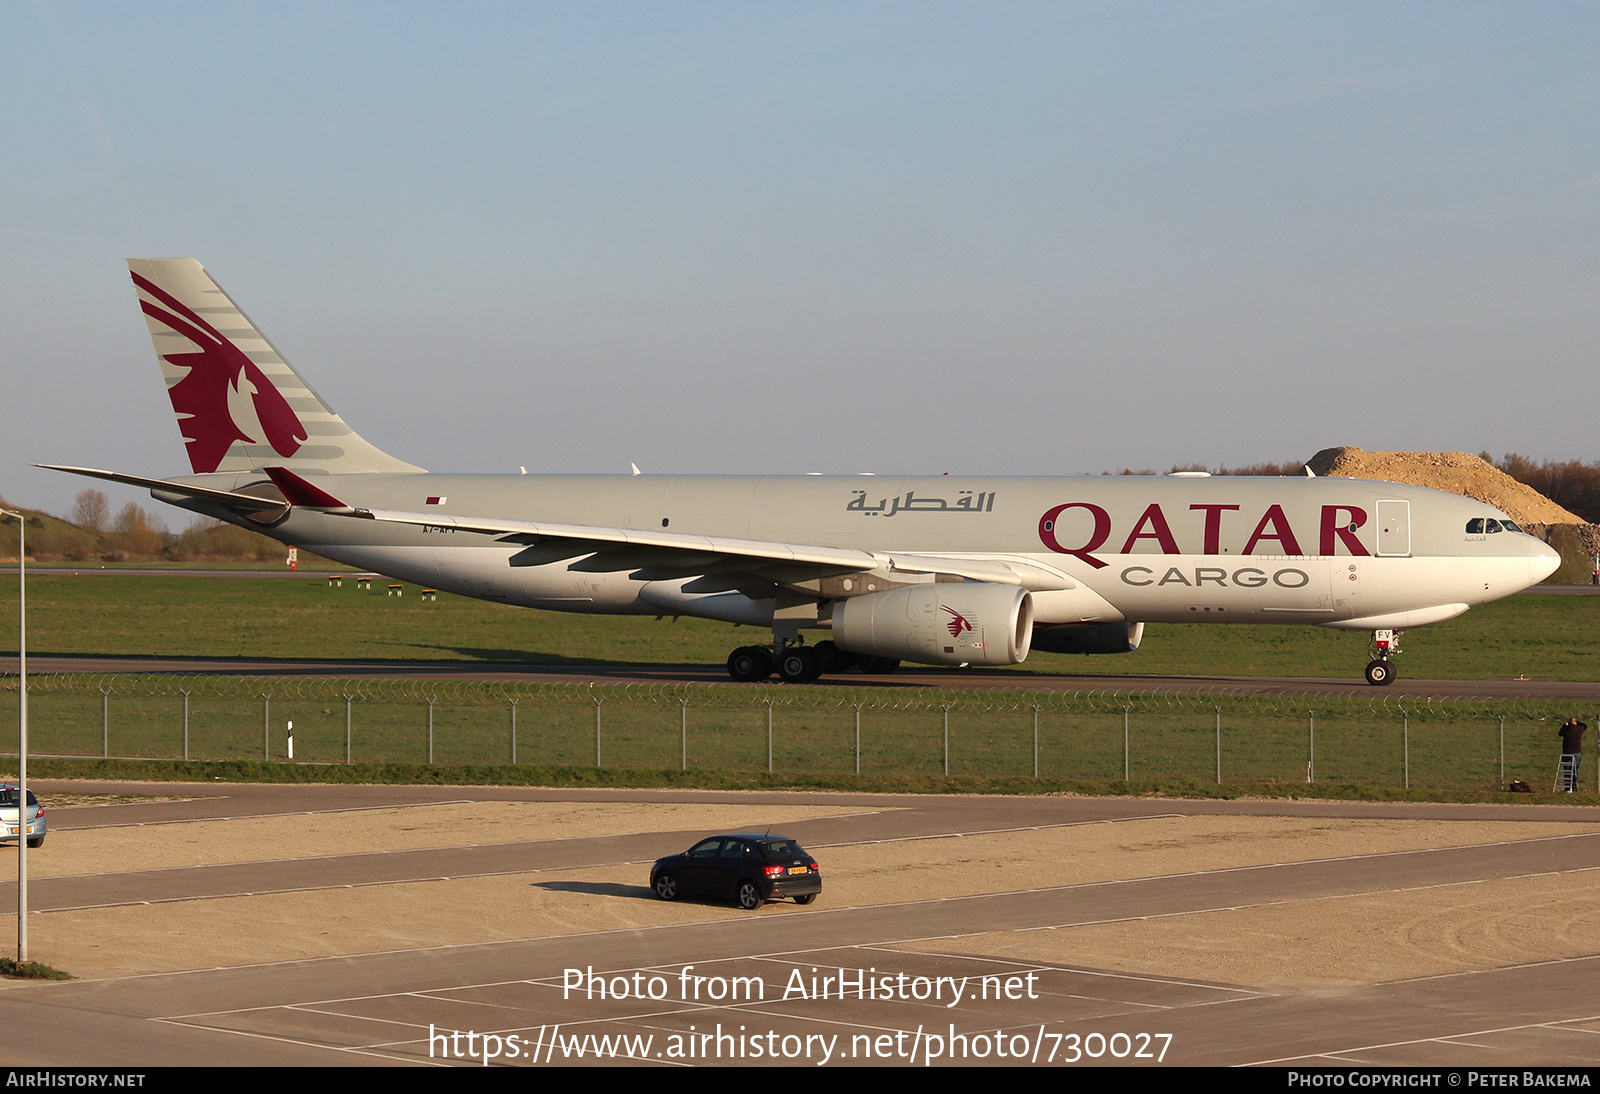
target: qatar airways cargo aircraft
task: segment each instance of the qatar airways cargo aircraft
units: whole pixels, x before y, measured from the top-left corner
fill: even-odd
[[[1331,478],[1257,478],[1180,475],[1055,478],[458,475],[432,474],[384,453],[359,436],[325,403],[194,259],[141,259],[128,262],[194,474],[165,480],[69,466],[56,469],[149,488],[156,499],[261,532],[349,565],[491,601],[570,612],[689,615],[772,629],[772,642],[733,650],[727,668],[734,679],[802,682],[852,667],[886,672],[902,661],[954,666],[1022,663],[1030,651],[1112,653],[1137,649],[1145,622],[1301,624],[1374,632],[1368,682],[1390,683],[1399,631],[1453,618],[1472,606],[1523,590],[1555,571],[1559,556],[1489,505],[1452,494],[1381,482]],[[828,640],[807,645],[805,631],[828,631]]]

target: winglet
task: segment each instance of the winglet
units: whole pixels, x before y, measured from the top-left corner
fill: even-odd
[[[349,506],[284,467],[263,467],[265,473],[284,496],[291,506],[324,509],[347,509]]]

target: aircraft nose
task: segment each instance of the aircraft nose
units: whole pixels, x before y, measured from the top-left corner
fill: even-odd
[[[1562,560],[1558,552],[1546,544],[1540,543],[1538,552],[1528,559],[1529,577],[1529,585],[1537,584],[1552,574],[1560,567]]]

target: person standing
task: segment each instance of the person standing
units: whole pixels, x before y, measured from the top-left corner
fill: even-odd
[[[1568,774],[1565,792],[1570,793],[1577,789],[1582,755],[1582,738],[1587,728],[1586,724],[1577,720],[1576,716],[1569,716],[1568,720],[1557,730],[1562,742],[1562,761]]]

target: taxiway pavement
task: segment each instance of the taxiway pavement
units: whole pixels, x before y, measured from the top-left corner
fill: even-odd
[[[35,781],[41,794],[153,794],[171,799],[51,809],[52,836],[118,829],[156,844],[203,827],[264,818],[302,822],[309,838],[341,812],[404,808],[407,823],[427,826],[430,807],[472,802],[629,805],[645,816],[654,806],[738,803],[749,810],[807,805],[821,815],[782,824],[824,861],[867,846],[888,870],[918,871],[923,848],[955,840],[991,848],[1048,830],[1225,817],[1511,826],[1509,836],[1460,844],[1348,853],[1169,871],[1157,876],[1017,885],[857,904],[773,905],[750,915],[708,903],[705,921],[673,921],[644,885],[650,859],[682,848],[702,832],[645,830],[480,844],[472,832],[440,827],[435,846],[149,869],[132,859],[113,871],[35,878],[29,889],[41,920],[115,906],[168,908],[163,944],[180,939],[190,910],[236,902],[246,894],[311,890],[332,909],[358,888],[518,874],[546,895],[570,892],[627,908],[632,926],[540,933],[494,942],[361,949],[313,959],[0,986],[0,1021],[31,1030],[27,1043],[8,1042],[8,1063],[93,1065],[471,1063],[454,1051],[489,1032],[514,1066],[627,1062],[595,1055],[606,1037],[636,1064],[753,1063],[757,1044],[789,1063],[924,1064],[1234,1064],[1265,1063],[1554,1065],[1592,1062],[1600,1020],[1600,955],[1557,951],[1529,960],[1331,988],[1140,971],[1074,960],[1065,940],[1048,960],[1004,955],[1007,945],[1031,947],[1088,926],[1180,924],[1260,909],[1288,915],[1328,903],[1482,891],[1552,879],[1581,891],[1600,875],[1600,806],[1492,806],[1273,801],[965,797],[439,787],[241,786]],[[569,969],[583,969],[611,984],[661,984],[662,997],[598,998],[571,990]],[[843,969],[889,980],[871,999],[813,986]],[[626,865],[629,884],[540,881],[557,871]],[[756,998],[725,997],[736,977],[762,988]],[[449,882],[434,885],[435,900],[455,900]]]

